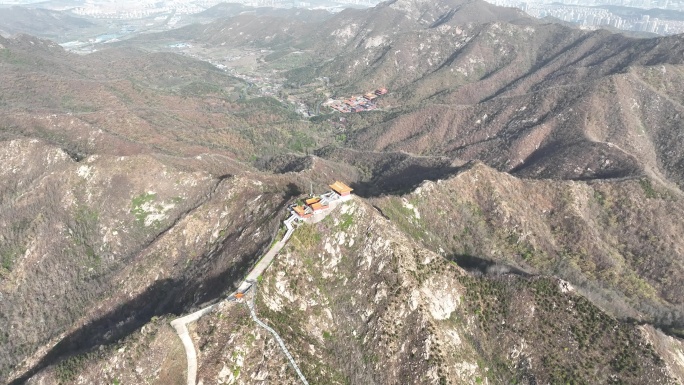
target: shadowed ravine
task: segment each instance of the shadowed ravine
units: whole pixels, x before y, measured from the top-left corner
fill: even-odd
[[[133,333],[156,316],[171,314],[177,315],[191,311],[200,304],[205,305],[221,298],[225,293],[234,289],[235,285],[251,267],[257,256],[261,255],[260,251],[252,255],[237,259],[236,263],[220,273],[204,279],[198,279],[189,271],[182,278],[159,280],[135,298],[118,306],[104,316],[92,321],[68,335],[56,345],[34,366],[20,377],[11,382],[10,385],[18,385],[23,384],[43,369],[75,355],[89,352],[103,345],[113,344]],[[211,271],[225,259],[232,249],[233,242],[240,234],[232,234],[223,243],[222,247],[212,254],[217,256],[215,260],[204,258],[205,262],[192,268],[197,274],[201,271]],[[257,249],[265,249],[270,244],[264,241]]]

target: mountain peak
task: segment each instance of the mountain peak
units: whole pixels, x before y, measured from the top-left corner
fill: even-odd
[[[388,7],[404,13],[411,19],[420,19],[425,20],[427,15],[431,16],[439,13],[448,12],[463,5],[466,1],[458,0],[442,0],[438,1],[422,0],[396,0],[385,3]]]
[[[44,51],[57,52],[61,53],[65,52],[61,46],[53,41],[36,37],[35,36],[23,33],[20,33],[13,36],[9,39],[4,39],[0,40],[0,45],[7,47],[11,46],[17,48],[24,50],[29,50],[35,52],[39,50]]]
[[[481,0],[440,0],[436,1],[424,0],[394,0],[382,4],[390,8],[404,13],[411,19],[430,26],[435,26],[444,24],[450,22],[458,24],[471,23],[484,23],[496,21],[509,21],[517,19],[531,19],[521,11],[508,8],[498,7]]]

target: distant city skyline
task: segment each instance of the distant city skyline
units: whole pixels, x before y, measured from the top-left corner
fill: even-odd
[[[530,1],[512,0],[487,0],[491,3],[500,6],[518,8],[537,18],[552,17],[577,25],[583,29],[613,28],[623,30],[667,35],[684,33],[684,0],[567,0],[560,2],[553,0],[534,0]],[[221,3],[234,3],[252,6],[296,7],[307,8],[325,8],[334,12],[341,9],[346,5],[374,6],[380,0],[235,0],[231,1],[219,0],[56,0],[52,1],[38,0],[0,0],[2,6],[26,6],[37,5],[42,8],[71,12],[84,17],[125,20],[129,19],[158,18],[172,16],[167,26],[173,27],[182,15],[192,15]],[[616,9],[616,7],[631,7],[624,9]],[[675,11],[670,14],[665,11]],[[653,16],[654,11],[659,15]]]
[[[63,3],[69,3],[68,7],[89,6],[115,5],[120,7],[135,6],[139,6],[145,4],[166,3],[187,4],[210,3],[229,3],[259,5],[284,4],[300,4],[323,3],[349,4],[372,5],[379,3],[382,0],[310,0],[306,1],[296,0],[235,0],[231,1],[219,0],[71,0]],[[57,1],[52,2],[43,0],[0,0],[0,5],[26,5],[46,3],[61,3]]]
[[[521,9],[530,15],[537,18],[552,17],[566,22],[575,24],[584,29],[597,29],[610,27],[621,30],[652,33],[662,35],[668,35],[684,33],[684,13],[678,10],[684,6],[684,2],[668,0],[603,0],[599,1],[593,0],[570,0],[562,3],[547,1],[491,0],[491,3],[500,6],[513,7]],[[671,13],[662,12],[661,18],[645,14],[659,9],[646,9],[633,6],[633,5],[656,3],[671,7]]]
[[[340,11],[348,5],[365,6],[374,6],[381,0],[238,0],[229,1],[221,0],[47,0],[0,0],[0,6],[33,6],[58,11],[67,11],[79,16],[101,19],[131,20],[152,18],[156,19],[170,17],[167,27],[174,27],[182,16],[196,14],[222,3],[242,4],[247,6],[260,7],[266,6],[288,8],[293,7],[315,9],[326,9],[332,12]]]

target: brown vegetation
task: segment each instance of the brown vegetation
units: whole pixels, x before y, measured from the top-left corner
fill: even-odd
[[[348,10],[332,16],[231,14],[229,19],[138,39],[88,56],[74,56],[53,43],[26,36],[0,41],[0,325],[0,381],[66,383],[75,381],[168,384],[183,376],[183,354],[167,323],[175,315],[217,299],[230,290],[271,243],[286,205],[305,190],[325,188],[333,180],[344,180],[370,201],[354,200],[320,224],[301,227],[264,277],[257,299],[258,311],[284,338],[312,384],[444,384],[516,381],[520,383],[674,383],[683,379],[682,342],[637,323],[651,323],[674,336],[684,328],[682,189],[684,182],[682,143],[682,37],[636,40],[602,31],[586,32],[536,21],[482,2],[396,0],[368,10]],[[314,107],[324,98],[385,86],[393,91],[379,103],[380,111],[302,119],[289,104],[257,95],[250,85],[208,64],[187,57],[130,47],[181,37],[210,44],[266,50],[260,70],[277,71],[293,67],[282,59],[301,51],[303,66],[288,71],[283,95],[294,95]],[[296,381],[271,338],[248,321],[244,307],[224,307],[197,323],[193,335],[200,351],[200,376],[206,383],[233,378],[288,383]],[[449,261],[479,265],[483,271],[465,271]]]

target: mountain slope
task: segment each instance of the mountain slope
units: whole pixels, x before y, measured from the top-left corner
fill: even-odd
[[[295,144],[295,139],[313,141],[306,133],[309,124],[287,107],[270,98],[260,98],[253,94],[248,84],[205,62],[171,53],[151,53],[129,48],[117,48],[85,56],[68,53],[54,43],[26,36],[5,40],[0,55],[1,78],[0,115],[3,119],[2,125],[11,129],[0,132],[3,138],[37,137],[76,153],[132,154],[149,150],[174,155],[197,155],[208,151],[240,159],[248,159],[252,156],[279,152],[283,142]],[[327,135],[319,135],[322,142]]]
[[[679,258],[683,249],[676,236],[682,230],[679,218],[683,211],[681,195],[656,185],[647,179],[627,179],[619,181],[573,182],[538,181],[519,179],[493,170],[480,163],[468,167],[456,176],[438,183],[427,182],[413,192],[402,197],[378,198],[374,203],[386,215],[427,247],[457,261],[475,257],[518,267],[530,272],[552,273],[572,282],[603,307],[624,318],[632,318],[666,327],[681,327],[683,310],[680,282],[684,273],[684,266]]]
[[[673,343],[650,327],[642,327],[615,320],[582,297],[566,282],[553,278],[502,274],[472,275],[407,238],[404,232],[363,201],[357,200],[346,204],[318,225],[301,225],[289,245],[266,272],[257,289],[257,310],[281,335],[310,383],[341,384],[377,384],[396,383],[417,384],[500,383],[514,380],[518,383],[606,382],[675,384],[684,366],[656,347]],[[296,384],[298,380],[271,338],[249,320],[245,305],[227,302],[199,321],[193,332],[200,351],[199,380],[204,382]],[[118,352],[100,353],[85,358],[79,366],[78,377],[86,381],[104,377],[139,383],[161,383],[172,359],[158,347],[162,338],[169,338],[168,327],[156,321],[122,343]],[[143,376],[141,371],[103,369],[135,357],[153,361],[150,366],[164,369]],[[51,382],[60,371],[49,371],[35,379]],[[681,341],[667,349],[682,349]]]
[[[48,38],[62,39],[67,35],[75,35],[84,29],[95,27],[94,23],[88,20],[74,16],[68,13],[38,8],[27,8],[16,6],[0,8],[0,35],[7,36],[23,33]]]
[[[72,55],[53,43],[24,35],[0,41],[0,324],[11,326],[0,331],[0,381],[13,383],[184,383],[185,354],[168,322],[174,318],[225,297],[274,240],[287,205],[339,179],[349,183],[359,196],[317,225],[302,225],[259,283],[256,296],[258,314],[281,334],[311,383],[335,384],[436,383],[580,383],[677,384],[684,380],[682,257],[684,163],[682,159],[683,37],[637,40],[601,31],[589,32],[541,22],[479,1],[438,1],[396,0],[365,10],[346,10],[324,20],[301,13],[237,13],[217,22],[139,38],[87,56]],[[297,383],[271,336],[252,324],[243,305],[227,302],[192,326],[203,383]],[[185,56],[148,50],[164,41],[203,43],[199,52],[226,54],[254,53],[254,72],[238,79],[207,63]],[[387,85],[375,111],[340,116],[320,106],[327,98],[353,95]],[[262,75],[272,80],[284,76],[277,97],[260,97],[253,86]],[[298,102],[324,114],[306,119],[296,112]]]
[[[33,140],[2,142],[2,244],[1,316],[3,324],[11,326],[3,332],[1,371],[4,380],[12,369],[16,374],[39,369],[69,355],[114,342],[157,315],[180,312],[217,297],[232,286],[255,257],[267,246],[280,209],[289,190],[276,179],[266,182],[244,174],[219,158],[184,159],[182,168],[150,155],[118,157],[92,155],[78,164],[62,150]],[[248,196],[258,197],[260,204],[245,208],[242,203]],[[223,170],[222,176],[213,176],[202,169]]]
[[[205,301],[214,300],[233,285],[269,241],[271,231],[286,194],[293,194],[288,180],[258,173],[238,159],[275,151],[308,124],[271,99],[252,97],[245,83],[208,64],[174,54],[143,52],[135,49],[117,48],[85,56],[72,55],[53,43],[24,35],[0,40],[0,66],[2,70],[0,149],[2,154],[1,217],[0,319],[9,327],[1,336],[0,382],[22,383],[34,374],[69,357],[89,353],[99,345],[110,346],[156,316],[182,312]],[[245,198],[262,200],[260,205],[242,209]],[[274,141],[270,151],[263,138]]]
[[[631,67],[626,73],[611,75],[598,80],[577,81],[572,85],[541,88],[537,91],[521,95],[494,98],[476,105],[454,106],[449,103],[432,104],[388,120],[381,124],[357,131],[350,139],[349,146],[373,150],[401,150],[429,155],[448,155],[466,160],[479,159],[499,169],[533,177],[573,179],[585,179],[642,175],[644,170],[682,186],[681,153],[673,148],[682,144],[677,134],[681,129],[682,106],[680,100],[681,66],[664,65],[657,67]]]

